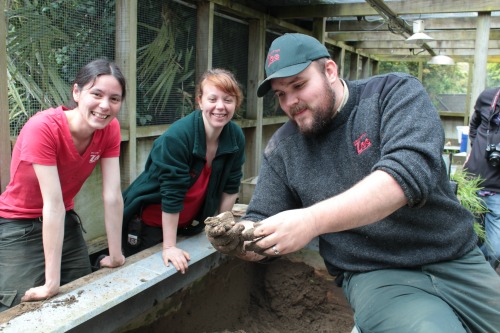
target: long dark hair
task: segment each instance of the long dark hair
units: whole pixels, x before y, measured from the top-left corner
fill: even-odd
[[[72,85],[72,89],[75,83],[79,89],[83,89],[84,86],[91,82],[95,82],[98,76],[103,75],[111,75],[115,77],[120,84],[122,88],[122,100],[125,99],[126,93],[126,80],[118,66],[113,61],[103,58],[99,58],[89,63],[82,68],[78,73]],[[72,99],[68,104],[68,107],[73,108],[77,107],[77,103]]]

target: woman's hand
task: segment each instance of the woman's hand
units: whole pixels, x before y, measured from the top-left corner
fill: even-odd
[[[21,302],[38,301],[49,299],[49,298],[58,294],[59,292],[59,286],[54,287],[50,287],[45,284],[45,285],[37,287],[31,288],[30,289],[26,291],[25,295],[21,298]]]
[[[174,246],[163,248],[162,253],[162,257],[164,262],[166,266],[169,266],[169,260],[173,264],[177,271],[180,271],[183,275],[188,268],[188,262],[190,259],[190,255],[185,251]]]
[[[101,267],[105,267],[114,268],[122,266],[125,262],[125,258],[123,254],[117,257],[107,256],[106,256],[99,262],[100,266]]]

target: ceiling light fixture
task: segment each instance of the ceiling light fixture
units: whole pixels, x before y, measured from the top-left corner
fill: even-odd
[[[421,45],[429,41],[434,40],[433,38],[424,33],[424,21],[422,20],[416,20],[414,21],[413,22],[413,35],[406,39],[405,42],[407,43]]]
[[[454,60],[450,57],[443,54],[438,54],[440,55],[433,56],[429,62],[428,63],[428,64],[435,65],[455,65],[455,64]]]

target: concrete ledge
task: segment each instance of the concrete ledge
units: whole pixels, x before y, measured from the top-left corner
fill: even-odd
[[[177,242],[179,247],[190,253],[191,259],[188,271],[184,275],[177,272],[173,266],[166,267],[161,257],[161,244],[137,254],[127,259],[127,263],[123,267],[116,269],[103,269],[63,286],[58,296],[42,302],[23,303],[9,310],[0,313],[0,333],[21,332],[110,332],[124,325],[137,315],[152,307],[159,301],[167,298],[177,291],[205,275],[212,269],[229,259],[215,251],[206,238],[204,233],[199,234]],[[30,306],[29,310],[23,311],[26,305]]]

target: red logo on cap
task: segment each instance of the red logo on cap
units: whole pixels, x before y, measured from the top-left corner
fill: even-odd
[[[279,49],[271,51],[270,51],[268,55],[268,67],[272,66],[271,65],[271,64],[280,59],[280,55],[277,53],[281,50]]]

